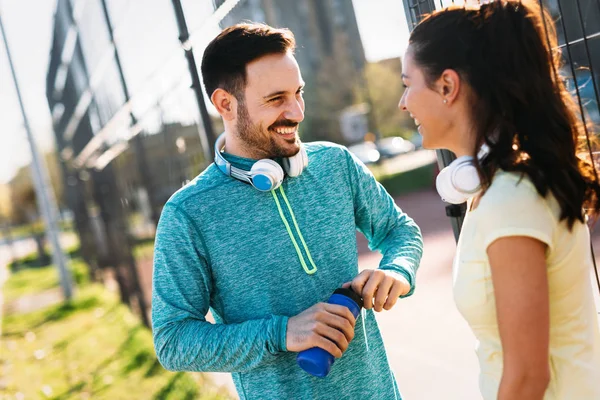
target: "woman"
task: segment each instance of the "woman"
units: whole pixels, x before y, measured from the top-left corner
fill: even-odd
[[[399,106],[414,118],[426,148],[452,150],[458,157],[451,170],[440,173],[438,187],[445,199],[458,203],[468,198],[468,211],[463,224],[454,264],[454,288],[457,307],[471,327],[479,342],[477,352],[480,364],[480,388],[485,399],[600,399],[600,336],[590,277],[591,259],[585,210],[598,211],[600,201],[600,187],[591,165],[578,157],[583,151],[584,128],[578,119],[574,102],[558,77],[560,54],[556,51],[557,39],[551,20],[533,1],[500,0],[472,8],[450,7],[427,16],[412,32],[403,67],[403,78],[406,89]]]

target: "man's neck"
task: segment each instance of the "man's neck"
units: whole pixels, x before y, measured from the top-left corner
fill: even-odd
[[[240,157],[257,160],[263,158],[268,158],[268,156],[254,149],[249,148],[244,142],[240,140],[236,134],[230,131],[226,131],[226,135],[224,151],[229,154]]]

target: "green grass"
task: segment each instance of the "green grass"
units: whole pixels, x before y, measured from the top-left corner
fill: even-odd
[[[9,265],[9,270],[16,271],[22,268],[32,268],[43,267],[48,266],[40,262],[37,251],[30,254],[12,262]],[[65,255],[72,258],[79,257],[81,253],[79,242],[65,249],[64,248]],[[49,256],[52,254],[51,247],[48,245],[45,246],[46,252]]]
[[[179,399],[223,399],[228,398],[224,392],[220,392],[201,374],[167,372],[162,368],[155,357],[151,334],[127,308],[119,303],[117,296],[99,285],[83,285],[71,302],[53,306],[32,313],[6,315],[3,324],[3,339],[1,343],[0,362],[3,366],[3,385],[0,389],[0,398],[51,399]],[[38,273],[42,279],[46,271],[35,269],[32,273]],[[12,276],[6,284],[15,287]]]
[[[59,275],[58,270],[52,265],[36,268],[22,268],[11,273],[10,277],[4,285],[2,289],[4,297],[4,302],[8,304],[22,296],[29,295],[42,292],[50,289],[59,287]],[[73,280],[78,286],[87,283],[89,277],[86,264],[79,258],[70,260],[69,265]]]
[[[44,232],[44,225],[41,220],[30,224],[26,224],[17,226],[10,227],[10,233],[13,238],[20,237],[27,237],[32,235],[32,233],[40,233]]]
[[[393,197],[433,187],[435,178],[434,176],[436,165],[433,163],[414,169],[396,174],[376,177],[378,180]]]
[[[44,223],[41,219],[33,223],[14,226],[10,227],[10,233],[12,238],[21,237],[28,237],[32,235],[32,233],[42,233],[45,231],[45,227]],[[58,223],[60,230],[65,232],[74,230],[73,224],[71,222],[60,220]]]

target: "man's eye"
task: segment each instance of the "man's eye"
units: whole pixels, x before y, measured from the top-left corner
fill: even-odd
[[[282,97],[278,96],[279,97],[272,98],[267,101],[269,102],[274,102],[278,101],[282,99]]]

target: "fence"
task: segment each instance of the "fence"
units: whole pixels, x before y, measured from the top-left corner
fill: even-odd
[[[586,124],[586,128],[600,126],[600,0],[539,0],[540,7],[549,12],[555,21],[558,38],[558,43],[564,58],[564,67],[560,74],[566,79],[567,87],[577,99],[581,119]],[[410,29],[414,28],[426,14],[454,3],[463,5],[465,1],[443,0],[403,0],[405,12]],[[466,210],[465,204],[446,206],[446,213],[450,218],[457,240]],[[440,169],[451,163],[455,158],[454,154],[445,150],[437,152]],[[590,134],[599,130],[592,128]]]

